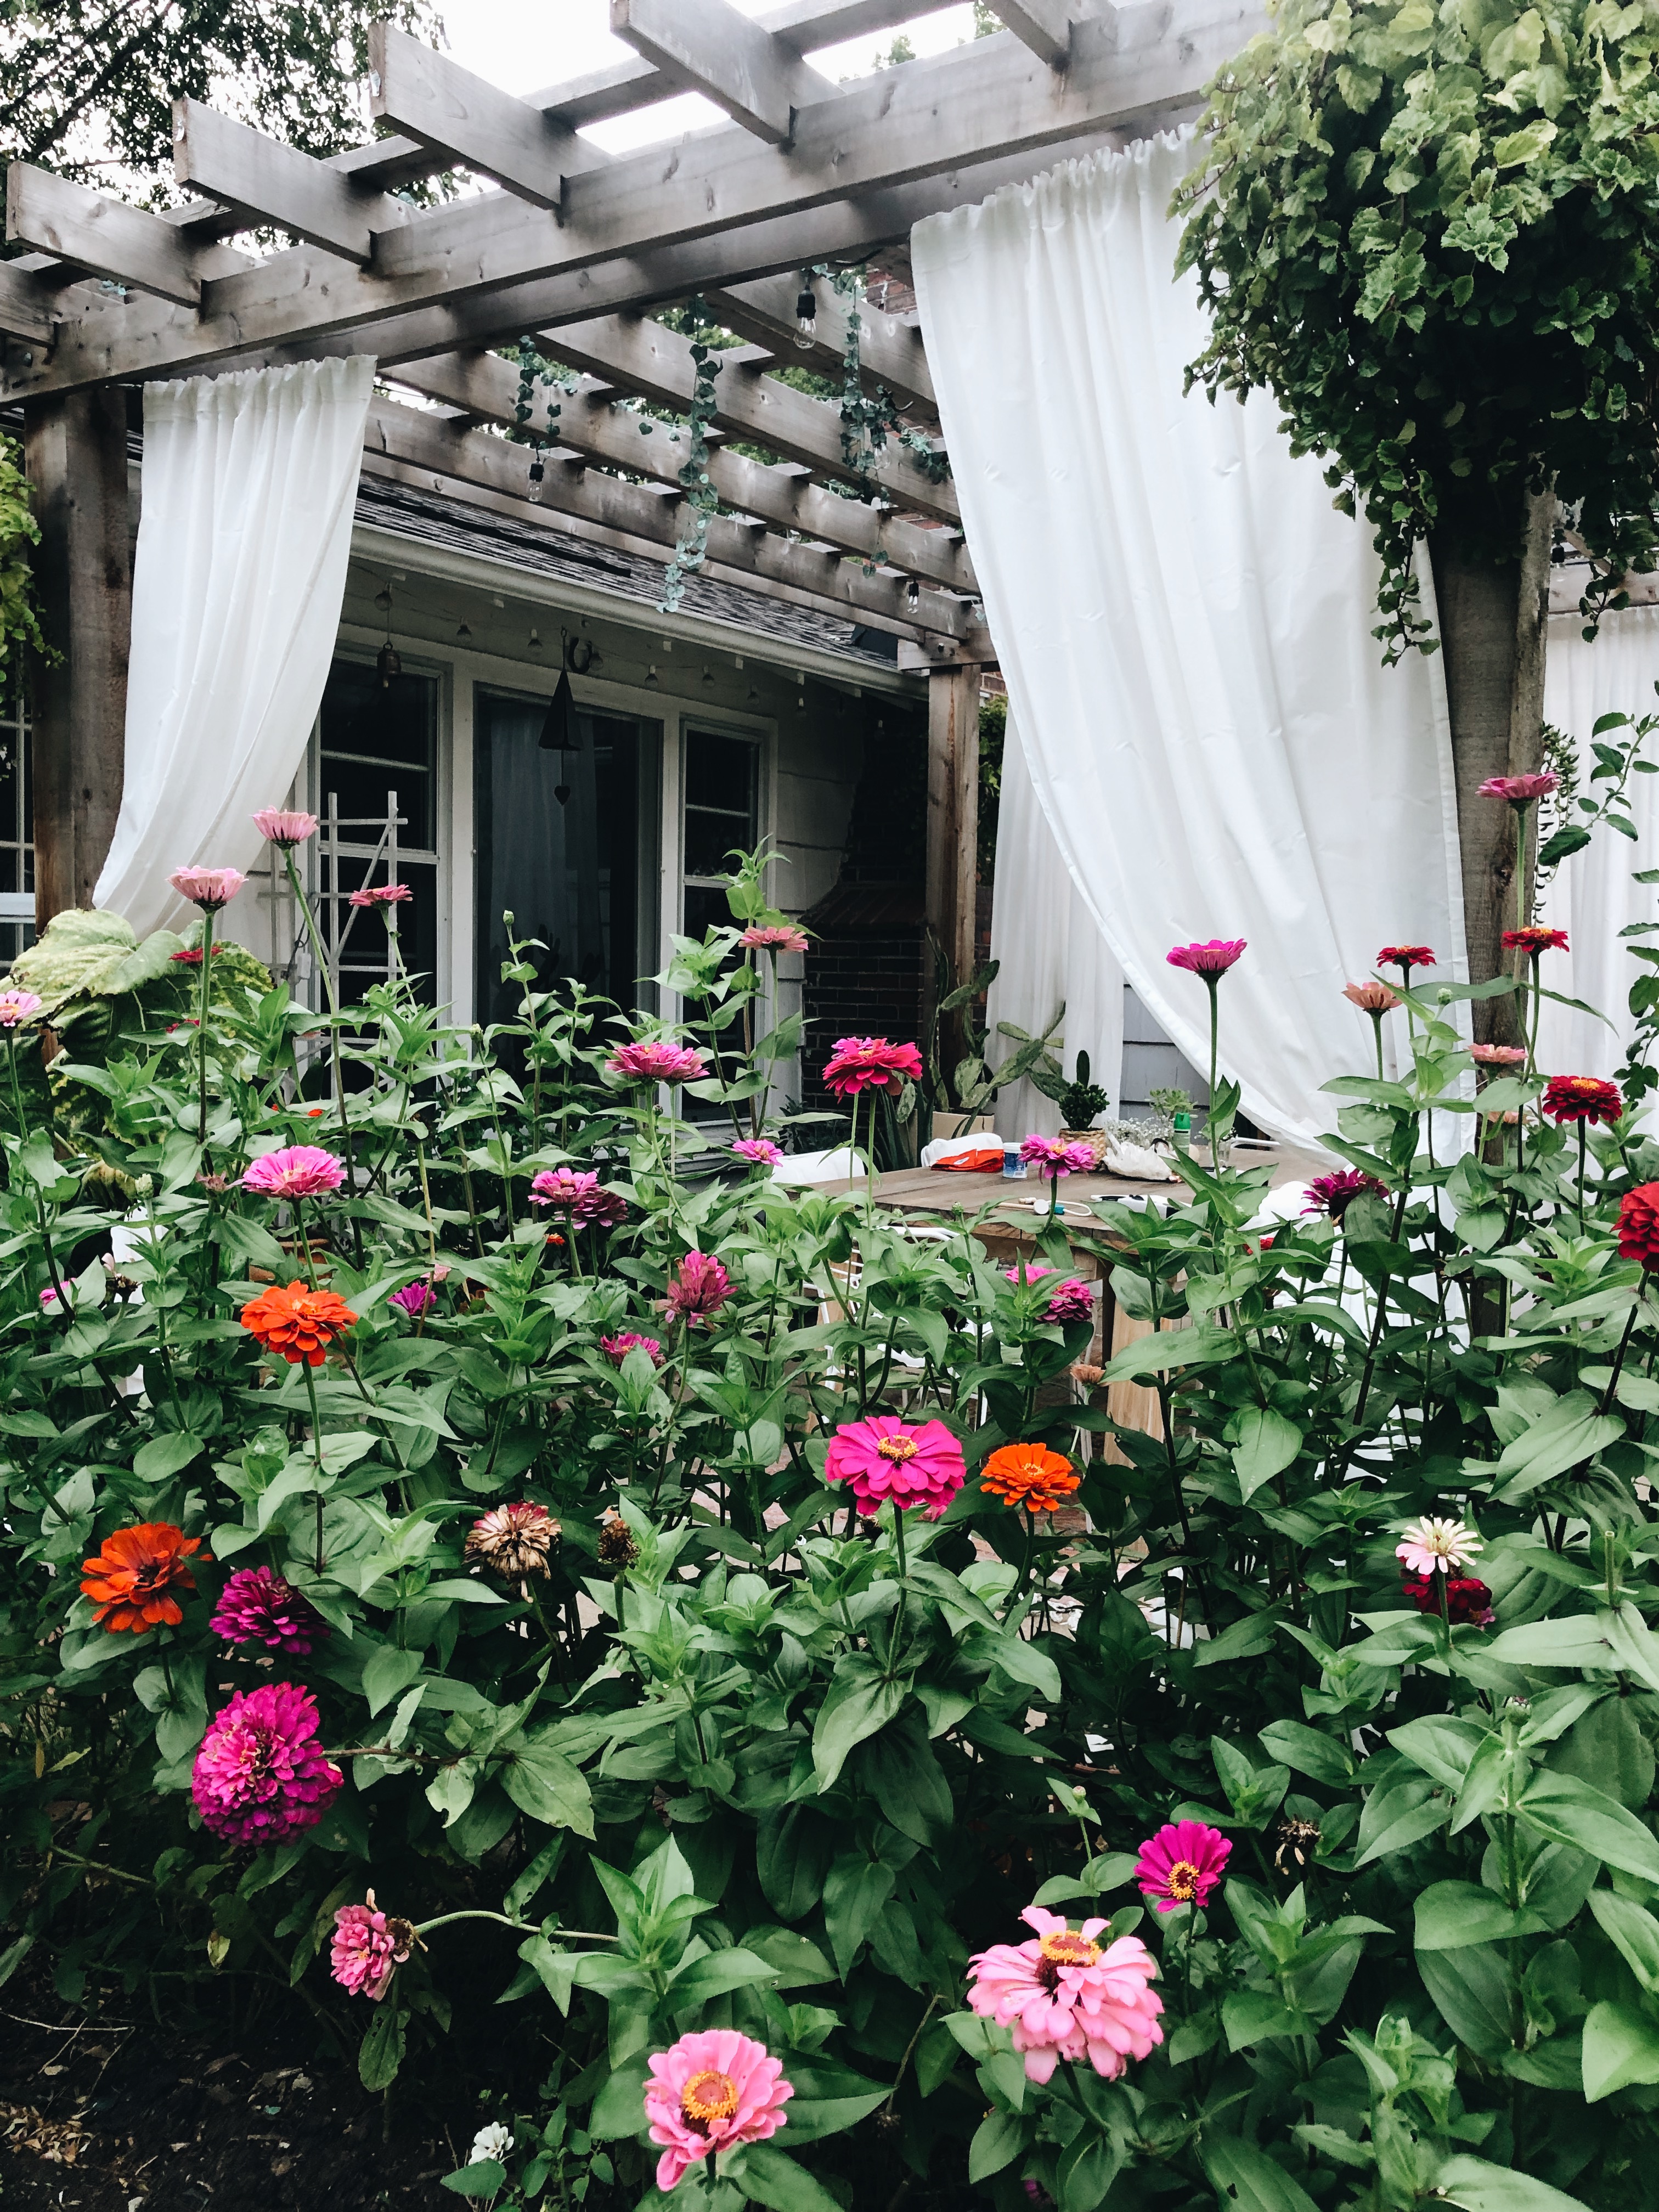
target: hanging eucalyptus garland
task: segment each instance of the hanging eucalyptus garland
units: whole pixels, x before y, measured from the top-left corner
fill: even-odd
[[[529,476],[532,483],[539,484],[544,477],[544,451],[556,443],[562,398],[574,387],[574,376],[546,360],[527,336],[520,337],[517,351],[519,380],[510,437],[533,448]],[[544,427],[539,433],[533,428],[534,400],[538,383],[548,392]]]
[[[722,365],[719,353],[702,338],[694,338],[690,349],[696,372],[689,417],[686,458],[677,475],[683,491],[674,555],[665,571],[659,611],[670,613],[681,604],[686,575],[703,566],[709,520],[718,508],[718,499],[709,482],[708,433],[715,414],[715,381]],[[696,328],[711,319],[706,305],[699,299],[690,302],[687,312]]]
[[[868,498],[879,495],[872,478],[876,459],[890,438],[908,453],[928,482],[939,484],[951,475],[948,454],[918,430],[902,422],[891,392],[881,386],[872,396],[864,389],[861,369],[861,320],[858,311],[863,298],[863,276],[860,270],[818,268],[813,273],[825,276],[847,303],[844,324],[841,410],[842,459]]]

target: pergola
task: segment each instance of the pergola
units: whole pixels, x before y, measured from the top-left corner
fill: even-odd
[[[787,361],[841,373],[848,313],[860,314],[860,378],[923,425],[937,419],[921,331],[819,283],[811,348],[796,350],[800,272],[817,264],[897,259],[921,216],[979,199],[1066,155],[1123,142],[1194,112],[1201,86],[1261,23],[1256,0],[1164,0],[1097,8],[1087,0],[997,0],[1006,33],[836,87],[810,65],[811,52],[927,14],[945,0],[790,0],[751,20],[722,0],[611,0],[611,26],[635,58],[523,99],[506,94],[388,24],[373,34],[372,110],[390,135],[321,161],[191,100],[175,104],[175,175],[196,197],[162,215],[137,209],[21,162],[8,172],[8,237],[27,251],[0,265],[0,392],[21,408],[43,540],[37,566],[46,630],[64,657],[38,674],[33,742],[38,917],[89,902],[120,804],[130,602],[126,386],[364,351],[420,405],[378,396],[368,419],[364,470],[523,515],[543,508],[562,529],[663,558],[676,542],[685,446],[617,402],[635,397],[684,413],[696,373],[689,342],[647,312],[696,294],[746,343],[721,356],[714,430],[785,457],[770,466],[713,445],[707,475],[721,506],[706,534],[707,573],[897,634],[902,663],[930,671],[927,917],[961,977],[971,969],[980,669],[992,659],[951,482],[934,482],[898,441],[850,466],[840,410],[767,373]],[[513,422],[520,380],[495,348],[526,338],[581,374],[533,483],[524,450],[495,427]],[[706,94],[731,122],[626,157],[609,157],[578,130],[689,89]],[[410,184],[458,167],[495,187],[424,207],[401,195]],[[255,227],[287,235],[288,248],[257,258],[225,241]]]

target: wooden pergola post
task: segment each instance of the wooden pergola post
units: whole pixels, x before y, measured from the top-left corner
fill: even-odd
[[[950,962],[950,989],[966,982],[974,969],[977,866],[980,666],[973,662],[933,667],[929,672],[926,912],[928,928]],[[939,1060],[948,1073],[962,1056],[962,1025],[959,1017],[946,1017],[939,1041]],[[925,1011],[933,1016],[939,983],[930,946],[924,983]]]
[[[30,673],[37,928],[65,908],[93,905],[93,891],[112,836],[122,795],[127,672],[130,649],[131,561],[125,395],[118,387],[106,386],[29,402],[25,410],[25,462],[42,535],[33,562],[42,629],[54,658],[36,657]]]

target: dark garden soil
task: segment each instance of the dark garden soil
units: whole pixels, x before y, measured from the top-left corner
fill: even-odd
[[[48,1982],[19,1975],[0,1990],[0,2209],[10,2212],[409,2212],[462,2203],[437,2183],[462,2161],[480,2119],[493,2117],[458,2069],[447,2085],[398,2083],[389,2108],[289,2014],[266,2030],[169,2032],[135,2002],[112,2000],[92,2015],[59,2002]]]

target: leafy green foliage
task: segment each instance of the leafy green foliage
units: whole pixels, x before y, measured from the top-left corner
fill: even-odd
[[[1212,83],[1203,161],[1176,196],[1188,219],[1180,264],[1195,269],[1214,335],[1188,374],[1211,392],[1270,389],[1284,410],[1294,451],[1327,456],[1339,507],[1364,510],[1384,564],[1380,605],[1389,658],[1428,639],[1412,568],[1413,546],[1441,529],[1501,560],[1519,549],[1522,492],[1553,482],[1594,563],[1583,605],[1591,631],[1627,570],[1650,570],[1659,555],[1659,458],[1650,405],[1659,313],[1654,255],[1659,30],[1645,10],[1609,0],[1288,0],[1273,23]]]

